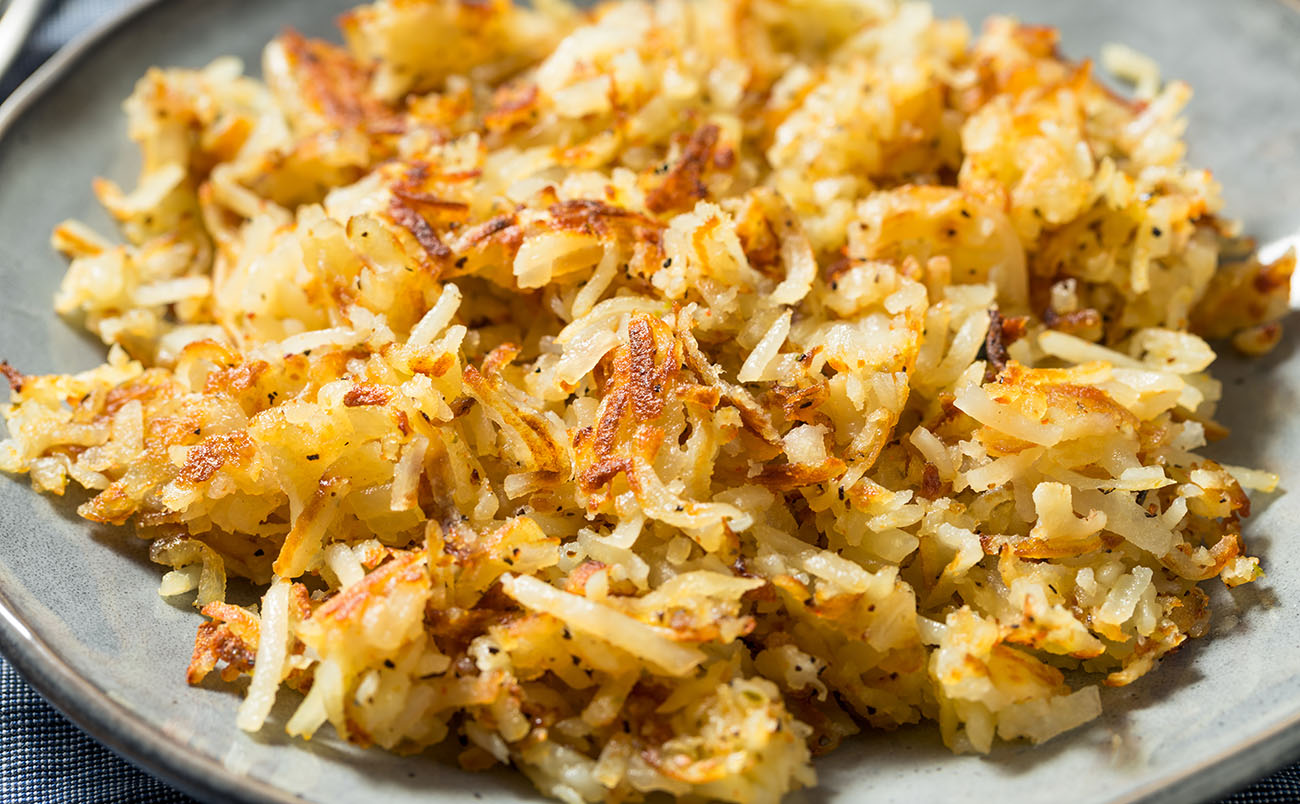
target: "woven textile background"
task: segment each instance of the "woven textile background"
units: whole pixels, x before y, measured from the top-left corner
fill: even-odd
[[[185,804],[193,800],[125,762],[74,726],[40,697],[0,657],[0,804]],[[6,97],[27,75],[76,34],[124,4],[122,0],[50,0],[43,17],[18,60],[0,80],[0,98]],[[1279,804],[1300,801],[1300,764],[1261,781],[1225,800],[1224,804]]]

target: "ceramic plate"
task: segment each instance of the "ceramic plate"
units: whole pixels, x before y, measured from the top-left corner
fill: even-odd
[[[432,757],[399,758],[320,737],[307,745],[290,743],[275,727],[250,738],[234,728],[238,696],[219,685],[188,689],[183,678],[199,616],[187,604],[173,605],[155,594],[160,573],[127,529],[98,529],[74,517],[75,501],[37,497],[23,478],[0,477],[0,649],[37,688],[87,730],[122,754],[200,798],[215,801],[450,801],[536,797],[518,775],[505,771],[470,775]],[[1218,595],[1214,630],[1131,687],[1103,691],[1103,718],[1041,747],[1001,746],[988,758],[951,756],[932,727],[861,737],[818,765],[822,785],[799,796],[810,801],[984,801],[1006,796],[1020,802],[1069,800],[1093,802],[1210,800],[1300,755],[1300,556],[1287,549],[1300,515],[1300,493],[1258,501],[1246,535],[1269,573],[1262,582]],[[119,105],[150,64],[198,67],[217,55],[235,53],[255,70],[261,46],[288,24],[316,36],[333,34],[333,17],[349,0],[174,0],[140,5],[57,57],[5,103],[0,119],[0,354],[29,373],[87,369],[100,362],[103,348],[54,316],[50,302],[65,266],[47,245],[50,228],[65,217],[80,217],[107,231],[111,225],[94,204],[88,185],[96,174],[130,182],[136,166]],[[1229,212],[1268,245],[1300,239],[1300,12],[1277,0],[1108,0],[1086,3],[1021,0],[947,0],[939,10],[978,19],[999,10],[1063,28],[1064,50],[1073,57],[1094,57],[1107,41],[1121,41],[1157,58],[1168,76],[1189,80],[1197,93],[1190,109],[1191,160],[1212,168],[1225,186]],[[1284,487],[1300,489],[1300,417],[1291,414],[1300,386],[1300,320],[1292,320],[1284,343],[1266,360],[1218,365],[1229,399],[1223,418],[1237,433],[1219,457],[1280,472]]]

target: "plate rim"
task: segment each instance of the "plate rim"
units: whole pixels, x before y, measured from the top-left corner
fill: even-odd
[[[0,584],[0,654],[33,689],[76,726],[130,764],[197,799],[214,802],[297,804],[307,799],[269,783],[233,772],[218,760],[166,736],[157,726],[132,711],[78,672],[27,622]],[[1300,714],[1262,729],[1255,736],[1197,764],[1149,780],[1129,794],[1111,800],[1111,804],[1167,804],[1216,801],[1300,760]],[[70,74],[84,58],[121,31],[128,22],[164,4],[166,0],[132,0],[68,42],[20,84],[0,105],[0,148],[5,147],[10,132],[25,113]],[[1300,13],[1300,0],[1275,0],[1283,13]]]

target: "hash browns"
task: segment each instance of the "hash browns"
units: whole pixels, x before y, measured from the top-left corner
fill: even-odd
[[[568,802],[636,800],[654,791],[765,803],[816,781],[811,760],[860,730],[934,721],[953,750],[989,752],[996,739],[1044,741],[1099,714],[1099,686],[1132,684],[1210,621],[1203,581],[1246,584],[1261,574],[1240,538],[1251,489],[1272,491],[1275,476],[1201,458],[1220,394],[1206,337],[1258,354],[1277,342],[1295,255],[1265,265],[1222,218],[1215,180],[1182,162],[1183,84],[1145,81],[1142,101],[1124,99],[1058,52],[1054,30],[993,18],[979,36],[919,4],[874,0],[626,0],[583,12],[555,0],[520,7],[501,0],[379,0],[341,18],[345,47],[287,32],[266,47],[261,81],[227,58],[199,70],[150,70],[126,103],[129,133],[144,157],[134,191],[100,179],[94,191],[121,226],[121,245],[69,221],[52,238],[72,263],[54,304],[110,345],[106,363],[84,374],[32,376],[0,363],[13,389],[0,468],[29,474],[37,491],[89,490],[82,517],[135,527],[167,572],[162,594],[195,594],[203,616],[186,678],[248,679],[238,725],[260,730],[283,686],[303,696],[285,729],[306,739],[326,724],[350,741],[410,753],[458,736],[466,768],[514,763],[545,793]],[[257,608],[224,601],[231,575],[266,589]]]

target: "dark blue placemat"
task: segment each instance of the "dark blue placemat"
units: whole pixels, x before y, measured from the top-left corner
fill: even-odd
[[[193,800],[125,762],[74,726],[40,697],[0,657],[0,802],[7,804],[188,804]],[[99,19],[125,4],[122,0],[56,0],[48,4],[44,17],[11,70],[0,81],[0,98],[6,97],[26,75],[37,68],[61,45]],[[1300,764],[1282,771],[1225,800],[1224,804],[1280,804],[1300,801]]]
[[[89,737],[53,709],[29,687],[7,663],[0,659],[0,801],[10,804],[176,804],[193,800],[122,760]]]

